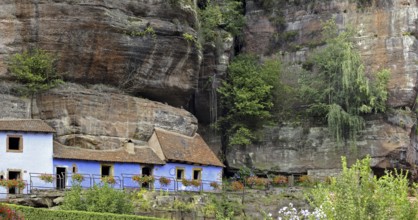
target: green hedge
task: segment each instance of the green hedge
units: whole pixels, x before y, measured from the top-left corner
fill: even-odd
[[[4,204],[17,211],[23,214],[25,219],[26,220],[59,220],[71,219],[72,220],[163,220],[159,218],[149,217],[130,215],[124,215],[108,213],[104,213],[90,212],[80,211],[58,210],[53,210],[41,208],[37,208],[8,204]]]

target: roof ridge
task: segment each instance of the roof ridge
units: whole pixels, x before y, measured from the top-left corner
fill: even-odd
[[[191,136],[180,133],[172,131],[157,127],[154,127],[154,130],[160,130],[162,132],[169,133],[177,136],[181,136],[186,138],[193,139],[197,137],[197,136],[201,136],[196,132],[195,131],[193,136]]]

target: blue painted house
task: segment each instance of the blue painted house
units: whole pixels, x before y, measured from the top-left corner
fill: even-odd
[[[85,174],[87,178],[82,182],[82,187],[88,187],[95,183],[100,182],[102,177],[109,176],[114,177],[116,182],[115,187],[123,188],[132,187],[139,187],[138,183],[133,181],[132,177],[138,175],[153,175],[157,179],[151,186],[158,189],[177,190],[213,190],[209,183],[216,181],[220,184],[222,177],[223,165],[199,134],[196,134],[192,137],[156,128],[146,146],[136,146],[133,142],[129,140],[120,148],[116,150],[94,150],[63,146],[55,141],[54,145],[53,164],[55,174],[62,177],[57,178],[57,187],[60,188],[71,185],[71,176],[76,173]],[[200,187],[184,186],[182,181],[183,179],[192,180],[198,180],[202,183]],[[170,184],[162,186],[158,180],[161,176],[170,179]],[[141,187],[148,187],[148,184],[142,184]]]
[[[20,179],[26,181],[30,185],[30,189],[46,189],[71,187],[73,174],[78,174],[84,177],[81,185],[86,188],[101,182],[103,177],[113,177],[115,181],[114,187],[118,188],[143,187],[152,187],[157,189],[176,190],[213,190],[209,183],[214,182],[221,183],[224,166],[205,142],[199,134],[188,136],[156,128],[148,142],[140,146],[128,139],[119,149],[111,150],[95,150],[65,146],[53,140],[54,129],[41,120],[0,120],[0,170],[0,179]],[[152,183],[146,183],[140,184],[134,181],[132,177],[141,175],[155,177],[156,181]],[[28,188],[21,190],[16,188],[8,189],[0,186],[0,196],[12,193],[28,193]],[[201,183],[198,187],[184,185],[183,179],[197,181]],[[170,183],[166,185],[161,185],[159,180],[162,176],[169,179]],[[40,177],[45,174],[52,176],[52,182],[45,181]]]

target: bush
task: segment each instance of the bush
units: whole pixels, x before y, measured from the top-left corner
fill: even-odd
[[[349,169],[346,160],[343,156],[342,161],[343,170],[340,176],[336,178],[331,178],[331,184],[317,185],[309,194],[307,198],[310,202],[311,206],[321,210],[326,215],[326,219],[341,219],[341,216],[348,220],[355,219],[417,219],[417,203],[408,200],[408,182],[406,173],[396,171],[388,172],[384,176],[379,179],[373,175],[370,166],[371,159],[368,157],[362,160],[359,160]]]
[[[303,175],[298,178],[298,183],[302,185],[307,186],[312,185],[314,182],[312,178],[307,175]]]
[[[100,213],[80,211],[68,210],[53,210],[41,208],[36,208],[7,204],[7,206],[15,210],[24,214],[26,220],[41,220],[39,219],[46,220],[66,219],[77,220],[87,220],[85,219],[94,220],[135,220],[139,219],[146,220],[160,220],[159,218],[138,216],[134,215],[120,215],[108,213]]]
[[[77,185],[72,188],[64,197],[64,201],[61,207],[64,210],[78,210],[83,211],[102,212],[106,212],[123,214],[127,214],[132,213],[133,209],[129,196],[126,192],[114,189],[104,182],[103,186],[94,185],[93,187],[89,189],[83,194],[82,191],[81,186]]]
[[[231,189],[234,191],[240,191],[244,189],[244,186],[241,182],[237,181],[233,181],[231,184]]]
[[[260,178],[256,176],[252,176],[252,177],[247,178],[247,184],[251,187],[256,186],[260,187],[264,187],[268,186],[269,182],[269,180],[265,178]]]
[[[6,205],[0,204],[0,219],[5,220],[22,220],[24,219],[21,214],[17,212],[13,209],[9,207]]]
[[[273,183],[277,185],[284,185],[288,183],[288,178],[286,176],[278,175],[279,176],[275,176],[273,179]]]
[[[38,92],[47,90],[54,87],[59,84],[63,82],[60,78],[55,68],[55,61],[52,55],[48,54],[45,50],[36,49],[29,52],[26,51],[20,54],[16,54],[11,58],[9,68],[11,73],[19,82],[23,83],[26,87],[26,91],[23,91],[24,93],[32,95]]]

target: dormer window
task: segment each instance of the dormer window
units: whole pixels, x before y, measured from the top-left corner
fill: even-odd
[[[8,135],[7,138],[7,152],[23,152],[23,140],[21,135]]]

